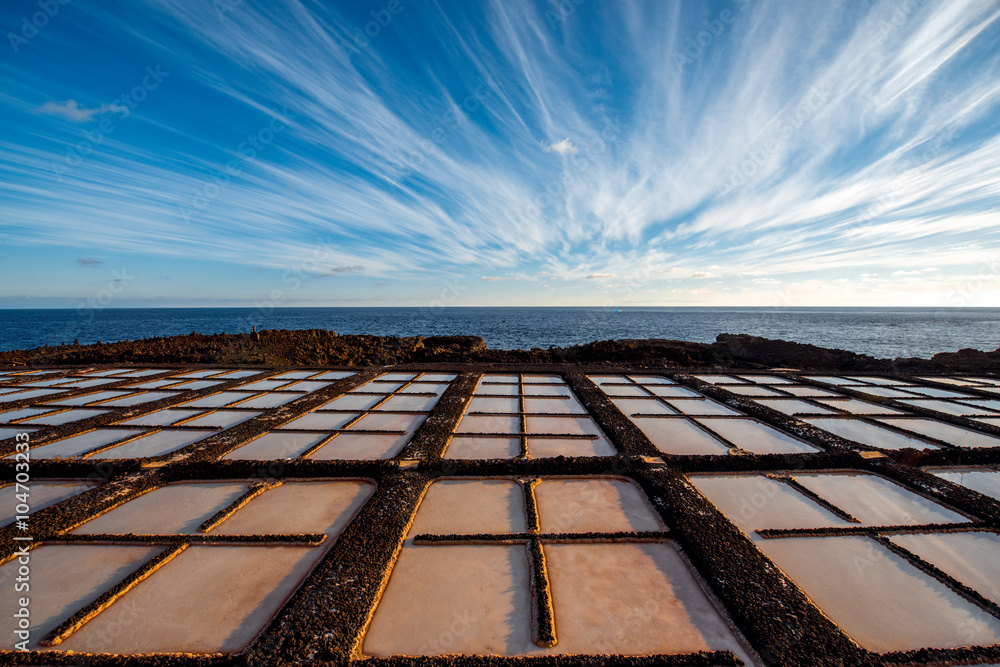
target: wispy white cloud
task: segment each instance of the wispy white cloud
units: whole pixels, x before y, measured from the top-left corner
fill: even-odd
[[[57,116],[76,123],[85,123],[93,121],[99,116],[110,113],[129,115],[129,110],[127,106],[112,104],[103,104],[97,107],[90,108],[82,107],[74,100],[70,99],[64,102],[47,101],[36,109],[41,114]]]
[[[551,143],[543,143],[543,150],[547,152],[554,152],[563,155],[569,155],[579,153],[579,148],[571,142],[569,138],[566,138],[559,141]]]

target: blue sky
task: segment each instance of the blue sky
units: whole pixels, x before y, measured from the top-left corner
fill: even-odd
[[[1000,2],[978,0],[815,1],[391,0],[324,2],[301,0],[7,0],[0,7],[4,36],[0,66],[0,307],[75,307],[87,299],[113,306],[396,305],[580,305],[999,306],[1000,298]]]

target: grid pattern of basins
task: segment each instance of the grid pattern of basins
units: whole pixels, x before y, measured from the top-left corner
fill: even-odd
[[[773,372],[659,372],[591,366],[440,366],[301,370],[157,368],[6,370],[0,382],[0,582],[16,582],[25,549],[31,560],[31,613],[26,630],[19,627],[17,595],[0,595],[0,661],[50,666],[94,658],[110,667],[180,665],[281,664],[354,664],[377,667],[417,664],[496,665],[540,659],[551,665],[805,665],[997,664],[1000,635],[1000,378],[971,376],[904,377]],[[18,487],[17,474],[27,468],[31,482]],[[17,434],[27,434],[31,451],[18,446]]]
[[[727,650],[750,660],[727,622],[705,594],[642,491],[628,480],[603,477],[554,479],[458,479],[434,481],[424,497],[365,638],[364,654],[378,656],[406,655],[429,656],[450,654],[511,655],[611,654],[642,655]]]
[[[699,379],[751,400],[758,404],[791,416],[843,438],[883,450],[942,448],[958,447],[989,448],[1000,446],[1000,439],[963,426],[963,421],[974,427],[978,423],[1000,427],[1000,398],[989,398],[989,393],[1000,395],[1000,387],[987,379],[965,378],[961,386],[979,393],[919,384],[915,380],[878,377],[804,375],[804,379],[822,383],[823,387],[774,376],[695,375]],[[941,421],[949,417],[959,417],[958,424]]]
[[[463,459],[485,459],[540,458],[560,456],[607,456],[616,451],[561,377],[554,375],[537,375],[527,374],[501,375],[489,374],[482,377],[445,453],[446,458]]]
[[[834,622],[862,646],[872,651],[903,651],[929,646],[944,648],[1000,643],[1000,536],[958,512],[879,476],[858,472],[780,473],[748,475],[691,476],[691,481],[820,607]]]
[[[155,369],[83,372],[70,376],[16,383],[18,375],[0,381],[6,402],[32,400],[32,405],[0,411],[0,439],[22,432],[33,433],[45,427],[66,426],[72,429],[75,423],[97,417],[107,416],[99,426],[90,429],[84,425],[33,450],[33,457],[39,459],[94,459],[111,460],[161,457],[196,443],[211,435],[261,415],[262,411],[279,407],[353,374],[341,371],[292,371],[271,376],[266,379],[243,383],[243,379],[260,374],[254,371],[221,369],[181,372]],[[170,402],[169,408],[147,410],[143,407],[163,401]],[[141,414],[132,417],[130,408],[137,408]],[[123,418],[115,419],[115,414],[123,412]],[[142,379],[157,375],[155,380]]]
[[[653,376],[589,376],[610,398],[612,403],[632,420],[662,453],[677,455],[701,455],[738,453],[796,453],[816,451],[815,447],[779,431],[686,387],[680,386],[666,378]]]

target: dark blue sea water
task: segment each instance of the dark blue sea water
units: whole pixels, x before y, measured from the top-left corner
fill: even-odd
[[[192,333],[248,332],[252,329],[329,329],[343,334],[412,335],[480,335],[490,347],[509,349],[573,345],[598,340],[634,338],[662,338],[711,343],[719,333],[743,333],[843,349],[879,357],[926,356],[967,347],[991,351],[1000,347],[1000,309],[754,308],[525,308],[351,308],[201,309],[92,309],[0,310],[0,350],[23,349],[78,341],[82,344]]]

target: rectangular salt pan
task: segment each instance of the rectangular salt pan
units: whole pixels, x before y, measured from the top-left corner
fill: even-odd
[[[250,486],[247,482],[200,482],[171,484],[154,489],[127,502],[87,522],[70,532],[77,534],[126,533],[145,534],[196,534],[201,523],[210,518],[245,493]]]
[[[431,397],[396,395],[391,397],[384,403],[378,406],[375,410],[382,411],[412,411],[425,412],[431,410],[438,401],[438,397],[434,396]]]
[[[535,493],[542,533],[556,533],[661,531],[665,528],[643,492],[631,481],[605,478],[601,479],[546,479],[535,486]]]
[[[780,376],[764,375],[740,375],[737,377],[756,383],[769,385],[776,384],[793,384],[794,381]]]
[[[968,394],[936,388],[924,387],[907,387],[907,391],[930,397],[939,398],[976,398]]]
[[[369,482],[352,480],[331,481],[302,481],[286,482],[259,495],[210,532],[214,534],[232,535],[274,533],[288,534],[307,533],[321,533],[335,537],[345,528],[372,494],[375,486]],[[329,539],[326,547],[333,543]]]
[[[346,432],[339,434],[322,447],[308,457],[312,460],[384,460],[396,456],[410,439],[410,435],[384,435]]]
[[[427,415],[421,414],[416,415],[368,413],[357,422],[348,427],[350,430],[381,431],[412,433],[425,419]]]
[[[445,452],[444,458],[468,460],[473,459],[491,459],[495,458],[506,459],[517,457],[520,452],[520,438],[516,437],[496,438],[469,436],[459,436],[455,435],[449,444]]]
[[[329,412],[313,412],[297,418],[283,425],[278,428],[285,429],[322,430],[326,431],[339,429],[358,416],[353,413]]]
[[[611,456],[616,453],[615,449],[607,440],[602,437],[591,439],[566,438],[562,439],[556,438],[534,437],[527,437],[527,455],[533,458],[547,458],[561,456],[572,457]]]
[[[529,416],[525,418],[527,432],[535,434],[589,435],[601,435],[601,431],[593,420],[589,417],[555,416],[548,417],[536,416]]]
[[[59,646],[60,650],[143,654],[169,652],[205,653],[241,651],[257,636],[314,565],[321,552],[319,548],[240,546],[192,546],[138,585],[123,598],[88,623]],[[121,627],[138,627],[134,632],[119,632]]]
[[[100,406],[126,407],[156,401],[177,395],[176,391],[150,391],[148,392],[142,392],[134,395],[107,401],[100,402]]]
[[[737,386],[726,387],[727,390],[742,396],[759,397],[781,397],[786,395],[781,392],[766,386],[754,385],[741,385]]]
[[[197,417],[189,421],[184,422],[184,426],[201,427],[228,428],[258,416],[260,412],[229,410],[217,410],[201,417]]]
[[[663,398],[684,398],[688,397],[693,398],[702,398],[703,396],[697,392],[686,387],[674,386],[658,386],[655,385],[646,387],[654,395]]]
[[[38,389],[7,394],[0,396],[0,402],[10,402],[39,397],[63,393],[63,391],[51,389]]]
[[[356,394],[348,393],[327,403],[322,406],[322,410],[340,410],[361,411],[369,409],[386,397],[383,395],[376,395]]]
[[[522,385],[523,393],[526,396],[560,396],[571,397],[573,395],[568,386],[562,385],[526,384]]]
[[[399,394],[434,394],[440,396],[449,386],[448,384],[434,383],[414,382],[399,390]]]
[[[715,438],[686,419],[680,418],[633,418],[634,422],[642,431],[657,449],[667,454],[684,455],[717,455],[728,454],[729,446]]]
[[[456,545],[452,546],[406,546],[399,555],[364,639],[363,652],[368,656],[469,654],[478,655],[505,655],[527,651],[532,647],[532,606],[529,565],[523,546]]]
[[[286,386],[281,389],[286,390],[305,392],[312,392],[327,387],[329,383],[320,381],[300,381]]]
[[[77,480],[58,481],[34,480],[30,486],[30,506],[31,512],[39,511],[97,486],[96,482]],[[19,502],[14,495],[18,492],[16,484],[10,484],[0,489],[0,498],[3,498],[3,508],[0,512],[0,527],[6,526],[15,520],[16,516],[14,509]]]
[[[23,408],[0,413],[0,423],[5,424],[15,421],[22,420],[29,422],[29,418],[35,417],[46,414],[52,411],[51,409],[37,408]]]
[[[675,400],[667,400],[666,402],[683,414],[693,415],[743,416],[743,414],[711,399],[692,399],[688,400],[679,399]]]
[[[173,424],[201,413],[203,410],[193,409],[165,409],[160,410],[120,422],[119,424],[131,426],[164,426]]]
[[[647,399],[611,398],[612,402],[625,416],[630,416],[638,414],[647,415],[676,415],[680,413],[668,404],[652,398]]]
[[[524,405],[525,412],[530,413],[569,414],[586,414],[584,407],[574,398],[558,397],[560,398],[525,398]]]
[[[496,384],[480,383],[477,387],[474,393],[477,396],[518,396],[520,393],[520,386],[516,384]]]
[[[544,547],[551,585],[558,643],[551,649],[529,649],[536,654],[557,654],[640,655],[689,653],[708,650],[730,650],[747,665],[754,664],[733,634],[729,624],[712,604],[675,547],[668,543],[649,544],[552,544]]]
[[[853,516],[865,525],[908,525],[965,522],[967,518],[931,500],[902,487],[895,483],[879,476],[863,473],[793,474],[793,479],[819,496]]]
[[[959,469],[955,470],[933,470],[929,471],[941,478],[968,488],[1000,501],[1000,472],[990,469]]]
[[[270,432],[252,441],[225,455],[222,460],[277,460],[297,457],[329,436],[325,434],[288,432]]]
[[[420,534],[461,534],[522,532],[526,531],[523,495],[520,485],[511,480],[499,479],[442,480],[432,483],[422,499],[409,532],[411,538]]]
[[[532,606],[528,563],[523,546],[492,546],[404,547],[364,640],[364,654],[375,656],[408,655],[515,655],[606,654],[641,655],[660,653],[687,653],[702,650],[732,650],[748,664],[753,664],[673,547],[668,544],[546,545],[558,642],[553,648],[540,648],[532,642]],[[646,584],[638,589],[631,584],[638,578]],[[425,613],[411,613],[418,605]]]
[[[628,378],[637,383],[644,385],[672,385],[676,384],[673,380],[660,376],[629,375]]]
[[[89,450],[141,433],[142,429],[98,429],[86,433],[70,437],[48,444],[33,447],[31,453],[34,458],[66,458],[79,455]]]
[[[482,433],[515,434],[520,432],[520,419],[516,417],[497,415],[484,416],[464,415],[456,429],[456,433]]]
[[[890,378],[876,377],[854,376],[847,376],[849,379],[864,383],[868,383],[878,385],[884,385],[888,386],[893,385],[902,385],[909,384],[905,381]]]
[[[962,404],[949,402],[944,400],[927,399],[919,400],[906,400],[901,401],[906,404],[956,416],[1000,416],[990,410],[978,407],[969,406]]]
[[[600,387],[609,397],[636,397],[641,398],[650,396],[652,391],[661,388],[655,387],[647,390],[640,386],[636,385],[627,385],[623,386],[615,385],[604,385]],[[665,386],[663,389],[667,389]]]
[[[815,452],[816,448],[755,420],[747,419],[728,419],[698,418],[697,421],[743,450],[759,454],[777,454]]]
[[[769,540],[759,546],[810,598],[831,619],[864,648],[877,652],[994,644],[1000,641],[1000,620],[960,597],[944,584],[917,569],[907,561],[867,538],[849,536],[828,538],[804,538]]]
[[[47,402],[55,405],[83,405],[109,399],[124,397],[133,393],[131,390],[108,390],[84,395],[71,398],[57,399]]]
[[[745,380],[735,376],[721,375],[694,375],[694,377],[708,383],[717,384],[734,384],[745,383]]]
[[[263,393],[238,404],[239,408],[267,409],[280,406],[300,398],[301,394],[286,392],[274,392],[272,393]]]
[[[760,475],[698,475],[690,477],[691,483],[731,521],[756,543],[764,540],[755,531],[766,529],[784,529],[838,527],[854,525],[835,515],[786,483]]]
[[[90,409],[73,409],[62,412],[54,413],[32,418],[30,422],[34,424],[53,425],[60,425],[89,418],[98,415],[106,413],[108,410]]]
[[[831,408],[853,414],[874,415],[890,414],[891,415],[901,415],[906,413],[901,411],[874,403],[857,399],[851,398],[844,400],[819,400],[819,402]]]
[[[164,430],[145,436],[93,455],[88,459],[118,459],[155,457],[170,453],[197,442],[214,433],[214,430],[185,429],[183,430]]]
[[[926,436],[935,438],[956,446],[971,447],[995,447],[1000,446],[1000,438],[992,437],[988,435],[948,424],[927,419],[879,419],[878,421]]]
[[[789,385],[781,387],[781,390],[790,394],[803,397],[836,397],[841,395],[835,392],[804,385]]]
[[[290,384],[288,380],[261,380],[238,386],[239,390],[256,391],[264,391],[273,390]]]
[[[990,532],[963,532],[965,533],[943,534],[898,535],[890,538],[893,542],[929,562],[961,582],[995,603],[1000,605],[1000,539],[1000,535]]]
[[[219,385],[221,381],[196,380],[173,385],[171,385],[170,389],[187,390],[195,391]]]
[[[353,372],[345,371],[329,371],[317,376],[312,379],[319,380],[328,380],[326,381],[338,380],[350,377],[355,374]]]
[[[914,398],[916,395],[908,391],[886,387],[866,387],[851,387],[854,389],[865,394],[875,396],[886,398]]]
[[[812,414],[820,414],[833,413],[833,410],[822,406],[818,406],[799,399],[756,399],[759,404],[785,414],[789,415]]]
[[[885,449],[896,450],[905,448],[924,449],[935,449],[939,447],[928,442],[901,434],[855,419],[813,418],[804,421],[843,438],[874,447]]]
[[[29,647],[33,650],[39,649],[39,643],[44,636],[102,593],[138,569],[164,548],[158,547],[75,545],[44,545],[30,553],[31,578],[30,582],[31,640]],[[0,596],[0,627],[3,631],[0,641],[0,648],[13,650],[15,641],[14,628],[14,614],[17,610],[18,595],[13,594],[13,583],[17,577],[18,561],[14,559],[0,566],[0,579],[10,583],[10,592]]]

